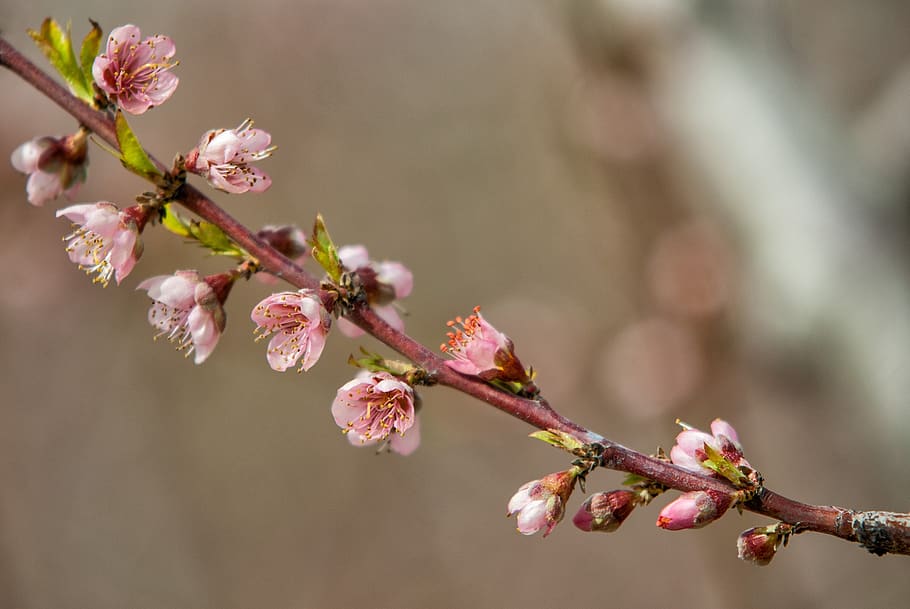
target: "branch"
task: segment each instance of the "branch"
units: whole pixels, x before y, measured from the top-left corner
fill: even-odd
[[[690,472],[661,458],[648,456],[613,442],[559,414],[542,399],[528,399],[501,391],[477,378],[463,375],[446,366],[442,357],[390,326],[365,305],[360,305],[346,315],[348,319],[385,344],[431,373],[437,382],[483,401],[539,429],[560,431],[599,451],[597,466],[635,474],[669,488],[685,491],[707,490],[730,495],[738,490],[733,485],[715,477]],[[813,506],[789,499],[760,486],[755,495],[742,505],[745,509],[788,523],[800,531],[815,531],[858,543],[879,556],[886,553],[910,555],[910,515],[877,511],[859,512],[832,506]],[[298,288],[319,289],[320,281],[253,233],[193,186],[187,184],[182,190],[178,203],[202,218],[218,226],[255,258],[265,269]],[[89,106],[75,97],[0,37],[0,63],[18,75],[114,148],[118,146],[113,118]],[[168,170],[163,164],[152,158],[162,172]]]

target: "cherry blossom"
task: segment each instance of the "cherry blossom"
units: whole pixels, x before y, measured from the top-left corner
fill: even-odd
[[[369,259],[367,248],[361,245],[350,245],[339,248],[338,255],[346,269],[358,272],[362,279],[368,300],[375,313],[396,330],[403,331],[405,324],[398,311],[394,301],[405,298],[410,294],[413,288],[413,275],[409,269],[400,262],[386,261],[377,262]],[[364,331],[346,319],[340,317],[337,328],[346,336],[353,338],[363,335]]]
[[[331,318],[314,290],[304,290],[294,292],[280,292],[267,297],[255,306],[250,317],[257,326],[257,341],[273,334],[267,349],[267,360],[272,369],[283,372],[301,361],[299,371],[308,370],[317,362],[323,350],[328,332],[331,325]]]
[[[64,216],[73,222],[74,230],[64,238],[68,242],[66,249],[70,259],[88,274],[96,273],[93,282],[107,286],[113,276],[118,284],[131,272],[143,250],[142,242],[139,235],[148,215],[138,206],[121,211],[113,203],[103,202],[78,204],[60,210],[56,213],[57,217]]]
[[[216,346],[225,326],[226,318],[222,304],[233,278],[226,274],[203,278],[194,270],[183,270],[173,274],[153,277],[141,282],[137,288],[145,290],[154,301],[148,315],[149,323],[160,331],[155,337],[166,336],[169,341],[176,343],[178,350],[186,350],[186,356],[195,351],[195,363],[200,364],[208,358]]]
[[[254,121],[247,119],[234,129],[217,129],[206,132],[200,140],[198,146],[189,152],[185,161],[187,171],[203,176],[214,188],[230,193],[238,194],[250,191],[259,193],[269,189],[272,178],[250,163],[268,158],[277,148],[271,145],[271,137],[268,132],[252,127]]]
[[[415,395],[411,386],[386,372],[364,372],[339,388],[330,410],[336,423],[347,436],[352,445],[371,445],[388,440],[390,450],[402,455],[410,455],[419,445],[420,440],[419,425],[415,405]]]
[[[116,104],[126,112],[137,115],[142,114],[152,107],[160,105],[173,95],[180,79],[169,71],[178,64],[171,60],[175,53],[175,46],[168,36],[158,35],[141,40],[140,28],[129,24],[113,29],[109,36],[105,52],[95,58],[92,68],[93,77],[98,87],[107,93]]]

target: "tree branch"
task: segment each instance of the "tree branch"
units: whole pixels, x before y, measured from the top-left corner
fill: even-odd
[[[537,428],[558,430],[567,433],[583,443],[602,447],[600,465],[607,468],[635,474],[680,491],[710,490],[729,494],[737,489],[720,479],[687,471],[663,459],[648,456],[613,442],[559,414],[543,400],[530,400],[501,391],[478,379],[460,374],[446,366],[442,357],[390,326],[367,307],[362,306],[346,314],[348,319],[385,344],[433,374],[439,383],[483,401]],[[874,554],[892,553],[910,555],[910,515],[879,511],[859,512],[832,506],[813,506],[784,497],[762,487],[752,499],[744,504],[745,509],[794,525],[800,530],[820,532],[858,543]],[[194,187],[188,184],[181,191],[180,204],[202,218],[218,226],[255,258],[265,269],[298,288],[319,289],[319,280],[270,246]],[[21,77],[113,147],[118,147],[113,118],[83,103],[26,58],[0,36],[0,63]],[[153,158],[153,162],[163,171],[168,171],[163,164]]]

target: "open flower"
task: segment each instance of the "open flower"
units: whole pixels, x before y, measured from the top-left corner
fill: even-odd
[[[113,29],[109,36],[105,52],[95,58],[92,68],[93,77],[98,87],[107,93],[124,111],[137,115],[142,114],[152,107],[162,105],[174,92],[180,80],[169,70],[178,64],[170,59],[175,55],[175,46],[168,36],[158,35],[141,40],[141,33],[139,27],[129,24]]]
[[[713,469],[703,464],[710,459],[705,449],[706,445],[721,455],[723,459],[736,468],[752,468],[745,458],[735,430],[728,422],[716,418],[711,424],[711,434],[706,433],[680,422],[684,429],[676,438],[676,443],[671,450],[670,457],[673,463],[687,470],[697,473],[704,473]]]
[[[155,276],[144,281],[136,288],[146,290],[150,298],[155,301],[149,311],[148,317],[150,324],[160,331],[155,338],[166,336],[169,341],[176,343],[178,350],[186,350],[186,356],[195,351],[195,363],[200,364],[212,353],[225,327],[226,317],[222,306],[234,277],[227,274],[201,278],[195,270],[176,271],[173,275]]]
[[[15,169],[28,175],[27,188],[28,200],[32,205],[39,206],[64,194],[68,197],[72,197],[86,178],[88,161],[86,132],[81,130],[75,134],[60,138],[46,136],[33,139],[17,147],[11,155],[11,163]]]
[[[532,376],[525,368],[514,352],[514,345],[509,337],[500,332],[482,317],[479,306],[474,308],[473,314],[464,319],[458,317],[446,323],[452,330],[447,332],[448,344],[441,345],[440,349],[453,358],[445,362],[449,367],[463,374],[477,376],[486,381],[497,381],[518,385],[523,393],[533,395],[537,393],[537,388],[533,381]]]
[[[388,373],[364,371],[355,378],[338,389],[331,411],[335,421],[352,445],[371,445],[388,440],[391,451],[408,456],[418,447],[420,441],[419,426],[415,405],[415,395],[411,386]]]
[[[68,243],[66,249],[70,259],[88,274],[97,273],[93,282],[107,286],[111,278],[115,278],[118,285],[131,271],[144,249],[139,235],[147,219],[147,213],[137,206],[121,211],[113,203],[103,202],[79,204],[59,210],[55,216],[64,216],[73,222],[74,230],[64,238]]]
[[[548,536],[553,529],[564,517],[566,504],[574,488],[578,473],[575,469],[550,474],[539,480],[533,480],[523,484],[508,502],[507,517],[517,513],[517,530],[524,535],[531,535],[544,528],[544,537]]]
[[[197,147],[188,153],[185,163],[187,171],[203,176],[215,188],[229,193],[262,192],[269,189],[272,178],[250,163],[268,158],[277,147],[271,145],[271,135],[260,129],[252,128],[253,120],[247,119],[234,129],[224,129],[210,130],[203,135]]]
[[[394,301],[407,297],[413,289],[413,275],[409,269],[399,262],[385,261],[377,262],[369,259],[367,248],[361,245],[352,245],[339,248],[338,255],[346,269],[358,272],[367,294],[368,301],[376,314],[398,331],[404,331],[404,322],[396,308]],[[342,317],[338,321],[339,330],[346,336],[355,338],[364,334],[363,330]]]
[[[257,341],[273,334],[267,349],[267,359],[273,370],[284,371],[301,360],[299,371],[308,370],[317,362],[323,350],[328,332],[331,325],[331,318],[319,298],[317,292],[305,289],[295,292],[280,292],[267,297],[255,306],[251,314],[252,321],[257,324]]]

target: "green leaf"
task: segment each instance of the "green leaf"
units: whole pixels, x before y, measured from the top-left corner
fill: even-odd
[[[173,204],[165,204],[165,213],[161,221],[162,226],[171,232],[181,237],[192,238],[188,222],[181,217],[174,209]]]
[[[334,283],[338,284],[344,270],[338,255],[337,249],[332,240],[328,232],[321,214],[317,214],[312,235],[309,241],[308,241],[312,248],[312,256],[322,267]]]
[[[192,238],[194,238],[203,246],[210,250],[215,254],[244,257],[244,253],[228,236],[223,230],[216,225],[206,221],[193,221],[189,227]]]
[[[529,437],[534,438],[561,449],[572,452],[585,446],[584,444],[569,434],[558,430],[550,429],[548,430],[542,430],[531,433]]]
[[[154,182],[164,176],[159,169],[153,163],[140,144],[121,111],[118,110],[115,118],[116,132],[121,155],[120,158],[121,162],[127,169],[140,176]]]
[[[39,31],[29,30],[28,33],[55,69],[59,72],[75,95],[88,103],[92,103],[94,96],[90,82],[86,80],[85,76],[76,59],[71,40],[69,23],[64,31],[56,21],[47,17],[43,22]]]
[[[701,464],[710,469],[728,480],[736,486],[741,488],[749,483],[748,478],[732,463],[721,453],[705,442],[704,449],[708,458]]]
[[[84,81],[88,92],[93,93],[93,89],[92,85],[94,78],[92,70],[95,57],[98,55],[102,38],[102,30],[97,22],[90,20],[92,28],[83,40],[80,52],[80,63]]]

